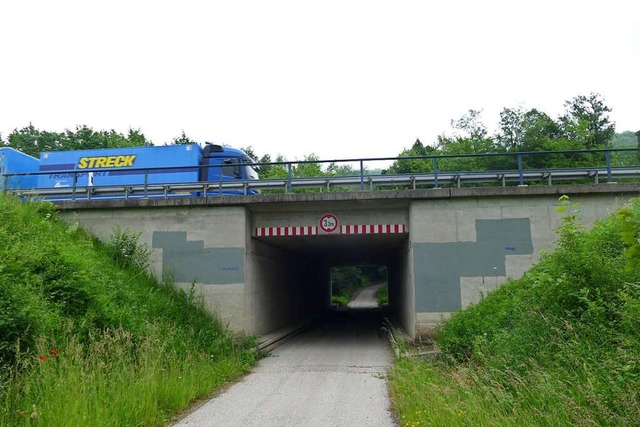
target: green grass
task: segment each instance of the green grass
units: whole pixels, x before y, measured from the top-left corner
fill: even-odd
[[[345,295],[332,295],[332,299],[331,299],[333,304],[337,304],[340,307],[346,307],[350,300],[350,297]]]
[[[56,221],[53,206],[45,203],[25,204],[0,196],[0,425],[14,426],[27,425],[162,425],[195,400],[211,393],[213,389],[247,371],[257,358],[254,340],[236,337],[205,310],[200,299],[193,293],[178,292],[168,283],[158,283],[139,267],[146,264],[145,248],[136,244],[136,236],[120,229],[109,244],[104,244],[87,235],[75,225]]]
[[[384,285],[379,288],[376,292],[376,299],[379,306],[381,306],[388,303],[388,285],[386,282]]]
[[[488,295],[479,303],[453,315],[438,331],[438,343],[444,353],[440,361],[424,361],[416,359],[397,360],[390,374],[390,387],[394,406],[404,425],[604,425],[619,426],[640,424],[640,213],[640,200],[636,199],[621,211],[587,231],[582,228],[575,208],[565,201],[560,210],[565,212],[562,224],[558,230],[557,248],[520,279],[511,281]]]

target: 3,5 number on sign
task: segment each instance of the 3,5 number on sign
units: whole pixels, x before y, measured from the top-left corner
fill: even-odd
[[[338,220],[336,216],[332,214],[324,214],[320,219],[320,227],[323,232],[328,233],[334,232],[338,226]]]

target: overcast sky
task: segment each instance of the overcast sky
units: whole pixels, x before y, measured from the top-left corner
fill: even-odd
[[[388,1],[135,1],[7,0],[0,2],[0,132],[5,140],[11,130],[32,124],[41,130],[60,131],[80,125],[125,132],[130,128],[139,129],[158,146],[185,132],[189,138],[241,147],[252,146],[258,154],[282,155],[293,161],[313,152],[322,159],[395,156],[419,137],[423,143],[433,143],[439,134],[450,132],[450,122],[471,109],[483,110],[484,123],[494,129],[503,107],[539,108],[556,118],[563,110],[564,101],[581,94],[600,93],[609,107],[618,132],[640,129],[640,2],[631,0],[583,1]]]

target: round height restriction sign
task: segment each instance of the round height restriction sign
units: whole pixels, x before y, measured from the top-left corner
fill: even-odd
[[[338,226],[338,220],[336,216],[332,214],[324,214],[320,219],[320,227],[323,232],[328,233],[334,232]]]

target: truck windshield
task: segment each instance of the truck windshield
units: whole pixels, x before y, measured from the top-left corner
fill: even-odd
[[[237,178],[241,178],[241,175],[239,163],[239,159],[235,158],[227,158],[222,161],[222,175],[228,177]]]
[[[255,180],[259,179],[257,167],[255,166],[249,165],[245,165],[244,167],[245,171],[246,179]],[[244,163],[254,163],[256,162],[252,159],[248,157],[243,157],[243,159],[242,159]]]

